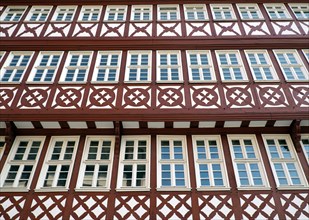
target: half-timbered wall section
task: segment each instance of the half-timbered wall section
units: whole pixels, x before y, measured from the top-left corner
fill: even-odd
[[[0,8],[0,219],[241,219],[309,219],[309,52],[308,48],[309,28],[309,3],[305,0],[292,1],[274,0],[205,0],[101,1],[67,0],[48,2],[40,0],[1,0]]]

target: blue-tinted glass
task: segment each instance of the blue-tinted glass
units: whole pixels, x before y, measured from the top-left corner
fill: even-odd
[[[101,56],[100,65],[105,66],[107,65],[108,57],[108,55],[103,55]]]
[[[138,55],[132,55],[131,58],[131,65],[137,65],[138,63]]]
[[[195,19],[194,14],[194,12],[187,12],[187,15],[188,19],[192,20]]]
[[[265,74],[267,80],[272,80],[273,78],[272,74],[271,73],[270,68],[264,67],[263,70]]]
[[[148,65],[148,55],[147,54],[143,54],[141,57],[141,65]]]
[[[224,79],[227,80],[231,80],[232,78],[231,79],[231,74],[229,68],[224,68],[222,69],[223,71]]]
[[[190,54],[190,57],[191,65],[197,65],[198,64],[197,59],[197,55],[193,54]]]
[[[148,69],[141,69],[140,72],[140,80],[148,80]]]
[[[228,64],[226,57],[224,54],[220,54],[219,57],[220,61],[222,65]]]
[[[287,62],[283,54],[279,54],[277,55],[280,63],[283,64],[287,64]]]
[[[233,68],[235,76],[235,79],[238,80],[242,80],[243,79],[240,68]]]
[[[167,55],[163,54],[161,55],[160,56],[160,64],[163,65],[167,65]]]
[[[41,81],[42,75],[43,77],[44,70],[40,69],[38,69],[34,77],[34,81]]]
[[[160,80],[168,80],[168,70],[166,69],[161,69],[160,72],[161,70],[160,75]]]
[[[211,76],[210,69],[206,68],[208,69],[203,68],[202,70],[203,72],[203,76],[204,80],[211,80]]]
[[[215,13],[214,11],[215,18],[218,19],[222,19],[222,17],[221,12],[216,11]]]
[[[301,80],[305,79],[305,77],[303,71],[302,72],[301,68],[295,67],[294,70],[299,80]]]
[[[118,56],[120,55],[112,55],[111,58],[111,66],[117,66],[118,64]]]
[[[80,70],[78,70],[78,72],[77,76],[76,81],[80,81],[78,82],[83,81],[84,81],[85,77],[86,70],[82,69]]]
[[[259,59],[261,64],[267,64],[266,58],[265,58],[264,54],[258,54]]]
[[[179,80],[179,78],[178,69],[171,69],[171,76],[172,80]]]
[[[130,69],[129,76],[129,80],[137,80],[137,69]]]
[[[78,58],[79,60],[79,55],[73,55],[71,59],[70,66],[77,66]]]
[[[170,57],[171,61],[171,65],[177,65],[178,64],[177,55],[175,54],[171,54]]]
[[[170,159],[170,148],[168,146],[164,146],[164,148],[162,145],[161,150],[161,159]]]
[[[224,14],[226,19],[231,19],[232,17],[231,12],[225,11]]]
[[[205,54],[201,54],[200,56],[201,60],[201,64],[204,65],[208,65],[209,64],[207,55]]]
[[[50,56],[48,55],[44,55],[42,58],[40,65],[41,66],[46,66],[48,62]]]
[[[205,18],[205,16],[203,12],[197,12],[197,18],[200,20],[204,20]]]
[[[262,80],[263,78],[262,74],[260,70],[260,68],[253,68],[253,70],[257,80]]]
[[[89,59],[89,55],[83,55],[82,58],[81,62],[81,66],[87,66],[88,64]]]
[[[235,54],[229,54],[229,56],[231,64],[238,64],[237,58]]]
[[[290,68],[283,68],[283,70],[285,74],[287,79],[292,79],[290,80],[294,79],[294,77],[292,72]]]
[[[27,66],[27,64],[30,58],[30,55],[25,55],[23,58],[21,63],[20,66]]]
[[[60,56],[58,55],[54,55],[53,57],[50,65],[53,66],[57,66],[58,64],[58,60],[59,62]]]
[[[116,69],[110,69],[108,79],[108,81],[115,81],[116,79]]]

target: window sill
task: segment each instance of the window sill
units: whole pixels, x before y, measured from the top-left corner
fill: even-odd
[[[35,192],[67,192],[68,190],[67,188],[51,187],[47,187],[43,188],[35,189]]]
[[[254,80],[254,82],[259,83],[277,83],[281,81],[278,79],[273,79],[271,80]]]
[[[208,187],[204,187],[200,186],[202,187],[197,188],[197,191],[228,191],[232,189],[229,187],[218,187],[212,186]]]
[[[173,83],[182,83],[185,81],[181,80],[160,80],[159,82],[159,80],[155,83],[161,84],[166,83],[170,83],[168,84]]]
[[[162,188],[157,188],[157,191],[191,191],[192,189],[193,188],[179,187],[160,187]]]
[[[280,186],[276,188],[279,190],[309,190],[309,187],[307,186],[281,186],[280,188]]]
[[[119,192],[123,192],[128,191],[132,192],[136,191],[140,192],[141,191],[150,191],[150,188],[144,188],[134,187],[128,188],[122,187],[124,188],[117,188],[116,191]]]
[[[28,192],[29,190],[30,189],[19,187],[1,187],[0,190],[0,192]]]
[[[218,81],[214,80],[189,80],[189,83],[195,83],[193,84],[198,83],[215,83]]]
[[[83,187],[79,188],[75,188],[74,191],[77,192],[93,192],[91,191],[99,192],[97,191],[102,192],[109,192],[110,190],[110,188],[106,188],[94,187]]]
[[[245,190],[243,191],[248,190],[271,190],[271,187],[267,186],[251,186],[253,187],[248,186],[244,186],[244,187],[239,186],[236,188],[240,191]]]

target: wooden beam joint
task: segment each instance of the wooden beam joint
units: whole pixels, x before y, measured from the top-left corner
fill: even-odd
[[[16,132],[16,128],[13,122],[9,121],[6,121],[5,124],[6,125],[5,132],[5,141],[7,146],[11,146],[14,140],[16,135],[15,136]]]
[[[300,121],[302,120],[294,120],[291,125],[290,128],[290,135],[292,139],[294,145],[297,152],[301,152],[301,143],[300,145],[301,137],[301,130]]]

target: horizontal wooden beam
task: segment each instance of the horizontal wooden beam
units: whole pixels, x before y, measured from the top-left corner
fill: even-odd
[[[48,50],[53,51],[57,48],[61,48],[63,50],[111,50],[122,49],[120,50],[147,49],[159,50],[166,49],[188,49],[192,50],[197,49],[261,49],[259,48],[268,49],[303,49],[308,47],[308,36],[303,37],[282,37],[264,38],[260,37],[256,38],[241,38],[229,37],[218,39],[219,38],[207,39],[169,39],[141,39],[123,38],[102,40],[102,38],[93,38],[85,40],[77,39],[36,39],[9,39],[9,38],[1,40],[1,50]]]

